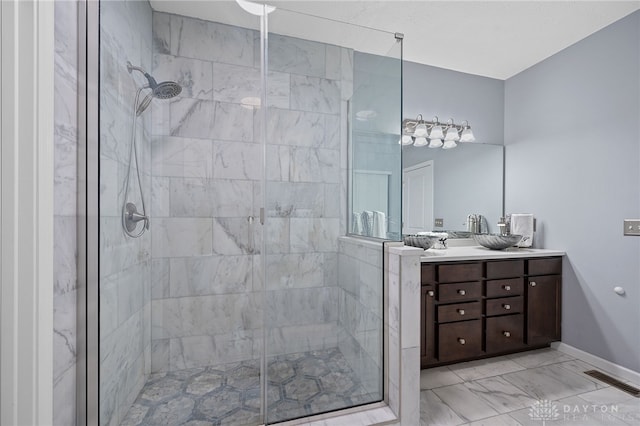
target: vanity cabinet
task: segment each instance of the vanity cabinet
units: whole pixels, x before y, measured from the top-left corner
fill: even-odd
[[[421,321],[421,364],[422,368],[525,350],[543,346],[560,339],[560,302],[562,258],[557,257],[436,263],[423,263],[421,271],[422,294]]]

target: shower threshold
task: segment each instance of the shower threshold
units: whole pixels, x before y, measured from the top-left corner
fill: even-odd
[[[260,419],[260,378],[259,359],[236,363],[151,374],[148,380],[122,422],[120,426],[147,425],[187,425],[194,426],[217,425],[257,425]],[[337,410],[378,401],[381,397],[379,392],[370,393],[366,391],[361,382],[339,350],[329,349],[275,356],[268,360],[267,410],[267,421],[271,423]]]

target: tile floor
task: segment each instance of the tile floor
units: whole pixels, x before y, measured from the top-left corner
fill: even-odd
[[[260,411],[260,371],[258,359],[244,362],[201,368],[197,368],[164,373],[152,374],[122,422],[121,426],[146,425],[187,425],[194,426],[258,424]],[[333,349],[285,355],[272,358],[268,364],[268,418],[270,423],[377,401],[381,396],[367,393],[339,350]]]
[[[542,349],[517,354],[429,369],[421,370],[421,425],[451,426],[456,425],[519,426],[550,426],[569,425],[578,426],[601,425],[640,425],[640,399],[632,396],[584,374],[586,370],[597,369],[591,365],[553,349]]]

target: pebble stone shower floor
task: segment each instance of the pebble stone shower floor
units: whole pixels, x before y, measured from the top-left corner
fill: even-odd
[[[260,372],[258,359],[237,363],[152,374],[122,422],[121,426],[146,425],[186,425],[193,426],[258,424],[260,409]],[[332,349],[276,356],[268,361],[268,404],[267,419],[271,423],[378,401],[380,396],[367,393],[339,350]]]

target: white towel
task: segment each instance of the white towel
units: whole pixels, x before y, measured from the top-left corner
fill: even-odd
[[[534,226],[534,214],[512,214],[510,224],[511,229],[510,230],[511,234],[522,235],[522,239],[520,241],[517,245],[519,247],[531,247],[533,242]]]
[[[361,235],[368,236],[372,236],[373,226],[373,212],[371,211],[364,211],[361,213],[362,229],[363,231]]]
[[[372,235],[373,237],[385,239],[387,235],[386,216],[384,212],[374,211],[373,214],[373,220]]]
[[[362,225],[361,217],[361,213],[354,213],[356,212],[352,213],[352,230],[351,230],[353,234],[362,235],[363,230]]]

